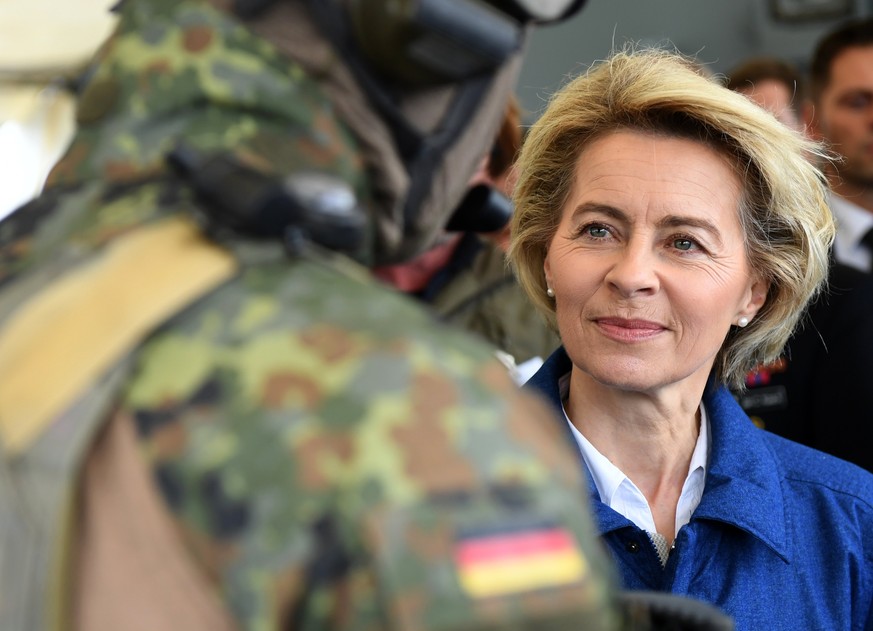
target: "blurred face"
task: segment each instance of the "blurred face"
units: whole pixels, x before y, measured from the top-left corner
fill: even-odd
[[[811,127],[815,135],[828,141],[834,150],[844,157],[844,162],[836,166],[840,176],[848,183],[866,188],[873,188],[873,45],[847,49],[834,58],[831,67],[831,77],[812,113]]]
[[[792,104],[793,94],[785,84],[779,81],[771,79],[764,79],[751,86],[741,88],[737,90],[764,109],[772,113],[780,122],[793,129],[798,130],[802,128],[799,118]]]
[[[679,383],[702,388],[729,329],[743,315],[751,320],[767,294],[748,266],[739,214],[740,180],[726,161],[712,149],[694,141],[620,130],[591,143],[578,158],[574,183],[543,266],[548,284],[554,291],[558,328],[575,368],[601,384],[632,391],[651,392]]]

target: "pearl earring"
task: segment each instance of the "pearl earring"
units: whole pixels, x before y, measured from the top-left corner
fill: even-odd
[[[547,295],[551,298],[554,298],[555,294],[554,290],[550,287],[547,287],[547,292],[546,290]]]
[[[739,327],[744,328],[742,327],[746,327],[749,323],[749,318],[748,318],[744,316],[739,318],[737,323]]]

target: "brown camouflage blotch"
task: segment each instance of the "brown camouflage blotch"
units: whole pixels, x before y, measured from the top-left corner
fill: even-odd
[[[144,74],[153,75],[164,75],[173,76],[173,67],[169,60],[163,59],[161,60],[157,60],[146,66],[143,72]]]
[[[141,173],[141,167],[138,165],[129,161],[114,160],[110,160],[105,163],[103,173],[107,180],[114,182],[122,182],[132,180]]]
[[[242,165],[265,175],[274,175],[276,171],[275,165],[263,156],[247,147],[242,146],[234,150],[233,155],[236,160]]]
[[[295,565],[284,571],[277,572],[272,579],[272,597],[276,607],[279,622],[278,628],[287,629],[291,628],[290,624],[299,595],[304,591],[305,583],[304,568],[300,565]]]
[[[488,362],[478,373],[481,382],[492,390],[500,392],[505,391],[510,387],[514,387],[508,375],[505,367],[501,364],[497,362]]]
[[[405,338],[399,338],[390,339],[385,349],[388,354],[400,356],[407,356],[411,347],[410,340]]]
[[[30,250],[33,243],[33,235],[26,235],[7,244],[3,249],[4,257],[7,257],[11,260],[16,260],[22,258],[27,255]]]
[[[321,143],[316,143],[310,138],[301,138],[299,141],[300,152],[308,156],[313,167],[328,166],[332,163],[332,152],[329,147]]]
[[[164,394],[152,404],[150,404],[148,410],[152,412],[161,413],[175,413],[179,412],[184,402],[176,395],[168,395]]]
[[[188,432],[181,423],[176,422],[164,425],[153,433],[149,439],[152,448],[160,459],[171,459],[182,454],[188,443]]]
[[[306,408],[313,408],[321,398],[321,391],[316,381],[310,378],[303,376],[298,373],[275,373],[270,376],[263,385],[260,401],[265,407],[274,409],[286,407],[289,396],[293,396],[301,400]]]
[[[318,325],[295,335],[295,338],[310,351],[316,354],[322,359],[328,362],[334,362],[353,355],[356,351],[360,351],[360,344],[353,339],[347,331],[339,328],[322,325]]]
[[[405,456],[405,471],[409,480],[415,483],[425,492],[446,492],[474,487],[476,483],[476,474],[469,461],[451,440],[438,418],[438,408],[429,406],[419,398],[413,412],[415,419],[392,430],[392,437],[397,443],[398,451]]]
[[[183,47],[187,52],[196,53],[200,53],[210,46],[213,40],[214,34],[211,28],[204,26],[196,26],[185,29],[183,36]]]
[[[151,63],[140,72],[137,77],[137,84],[140,91],[147,94],[151,91],[151,88],[158,77],[165,76],[171,77],[173,73],[173,69],[170,63],[166,60],[158,60]]]
[[[500,622],[506,619],[507,613],[507,609],[511,602],[504,598],[494,597],[488,598],[471,598],[472,606],[476,613],[476,618],[485,622],[490,622],[493,628],[500,628]],[[584,629],[579,630],[584,631]]]
[[[334,481],[325,477],[323,467],[324,463],[332,460],[346,463],[350,462],[354,454],[354,446],[348,435],[339,433],[331,434],[324,432],[311,438],[303,440],[300,445],[295,447],[294,452],[295,463],[299,478],[299,484],[302,488],[311,489],[320,489],[329,488]]]
[[[429,598],[428,594],[420,589],[400,589],[395,584],[393,594],[386,594],[386,598],[393,596],[388,617],[397,621],[396,628],[401,629],[418,629],[422,628]]]
[[[555,606],[555,599],[560,596],[553,590],[545,590],[541,591],[530,591],[518,596],[518,601],[526,611],[535,612],[547,612]],[[560,590],[559,594],[563,596],[562,600],[569,600],[572,602],[582,603],[589,599],[590,595],[586,599],[586,592],[591,590],[586,590],[583,585],[576,584]]]
[[[311,124],[313,133],[299,139],[300,152],[305,155],[314,166],[329,166],[339,158],[349,158],[348,153],[340,153],[347,151],[344,143],[335,140],[337,133],[336,121],[329,111],[319,110],[314,112]],[[317,142],[316,138],[330,139],[332,142]],[[355,156],[355,163],[361,163],[360,157]]]
[[[81,164],[85,162],[91,155],[91,151],[85,142],[75,142],[61,159],[52,169],[46,181],[46,187],[67,183],[74,183],[77,179],[77,170]]]
[[[412,405],[416,414],[427,416],[438,419],[440,414],[446,409],[458,406],[459,402],[456,385],[444,377],[434,374],[426,374],[418,373],[413,378],[411,388]]]
[[[228,543],[223,543],[208,534],[195,530],[187,525],[184,521],[176,519],[174,521],[185,545],[195,558],[203,569],[209,580],[218,585],[227,567],[236,562],[240,555],[240,549],[235,545]]]
[[[345,578],[337,582],[333,591],[333,606],[330,618],[331,622],[330,629],[341,629],[346,628],[350,621],[353,613],[353,605],[354,603],[353,594],[348,575]]]
[[[517,396],[512,399],[507,407],[508,411],[505,427],[513,439],[535,453],[537,462],[549,463],[549,470],[567,482],[579,478],[578,462],[575,457],[568,457],[572,452],[568,451],[568,440],[566,435],[560,431],[561,423],[533,423],[530,419],[543,419],[555,413],[541,402],[526,396]]]
[[[362,603],[370,603],[378,601],[379,590],[373,572],[372,565],[352,567],[349,572],[346,579],[349,589],[351,602],[359,606]],[[361,631],[380,631],[385,628],[382,626],[373,626],[378,621],[370,620],[368,625],[361,627]],[[360,616],[356,623],[361,624]]]
[[[438,565],[447,559],[452,559],[454,552],[451,534],[445,531],[446,523],[442,522],[436,527],[440,528],[440,532],[413,527],[405,529],[407,547],[417,558],[422,560],[427,564],[433,563]]]

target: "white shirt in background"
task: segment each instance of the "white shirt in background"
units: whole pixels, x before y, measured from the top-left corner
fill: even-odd
[[[829,197],[829,205],[837,223],[837,231],[834,246],[834,254],[837,261],[846,265],[865,271],[870,271],[873,258],[869,249],[860,242],[862,238],[873,226],[873,213],[832,192]]]

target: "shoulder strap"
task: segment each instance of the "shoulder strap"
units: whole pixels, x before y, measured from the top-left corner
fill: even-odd
[[[85,389],[138,344],[144,335],[188,304],[236,273],[237,262],[229,253],[205,239],[193,222],[179,217],[172,217],[137,229],[113,241],[100,255],[53,280],[18,306],[0,325],[0,441],[5,454],[16,454],[24,450],[47,425],[74,402]]]
[[[128,373],[129,355],[153,329],[236,274],[239,265],[230,254],[204,238],[197,227],[187,219],[175,217],[141,227],[115,240],[99,255],[51,280],[12,309],[0,310],[0,629],[25,631],[62,628],[68,617],[64,611],[67,553],[77,472],[92,440],[109,414]]]

